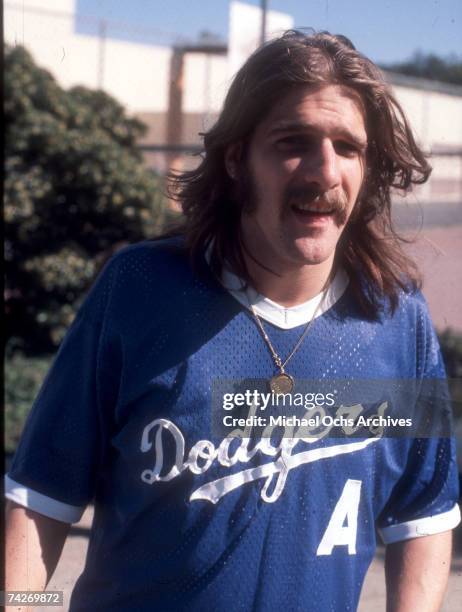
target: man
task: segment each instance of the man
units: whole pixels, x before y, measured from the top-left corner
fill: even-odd
[[[355,610],[363,580],[374,553],[376,525],[387,545],[386,571],[389,611],[439,610],[450,564],[451,530],[459,521],[457,482],[453,446],[449,438],[396,439],[375,437],[350,440],[285,435],[279,439],[221,436],[212,427],[212,387],[218,380],[266,380],[274,394],[295,392],[304,380],[412,379],[421,382],[445,376],[440,354],[412,264],[401,251],[390,221],[390,188],[406,189],[426,180],[431,170],[412,136],[408,123],[377,68],[340,35],[289,33],[259,49],[236,75],[216,125],[204,136],[205,154],[198,168],[173,178],[173,187],[186,215],[177,237],[128,247],[109,262],[76,318],[33,409],[7,481],[7,495],[15,504],[9,516],[10,588],[43,588],[57,560],[70,522],[78,521],[85,506],[94,498],[95,512],[85,569],[73,593],[71,610]]]

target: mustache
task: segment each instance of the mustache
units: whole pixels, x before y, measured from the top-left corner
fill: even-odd
[[[334,190],[323,192],[316,187],[304,186],[289,186],[286,190],[284,198],[286,206],[289,207],[291,203],[309,204],[313,203],[323,209],[333,211],[334,219],[337,225],[343,225],[347,219],[347,212],[348,202],[346,194],[340,190]]]

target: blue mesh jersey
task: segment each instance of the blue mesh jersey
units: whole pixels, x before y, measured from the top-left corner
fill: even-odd
[[[71,610],[130,611],[260,611],[287,610],[340,611],[356,609],[363,580],[376,548],[376,526],[388,543],[446,530],[458,524],[456,463],[451,438],[405,439],[299,440],[285,452],[269,442],[249,448],[249,440],[214,436],[211,427],[211,396],[213,379],[268,379],[274,372],[273,361],[251,314],[213,278],[205,261],[199,271],[192,272],[185,254],[174,239],[132,245],[111,259],[88,295],[63,343],[35,403],[7,479],[8,497],[58,520],[77,522],[87,504],[94,499],[95,511],[85,568],[72,594]],[[337,302],[314,321],[305,340],[290,362],[290,373],[297,378],[425,378],[445,376],[437,342],[422,296],[403,294],[397,311],[374,322],[364,320],[348,288]],[[282,329],[267,323],[266,328],[281,356],[289,354],[305,326]]]

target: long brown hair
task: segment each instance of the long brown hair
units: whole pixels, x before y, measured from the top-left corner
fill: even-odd
[[[236,75],[227,94],[222,111],[215,125],[205,134],[202,161],[195,170],[168,174],[169,195],[181,203],[184,219],[172,233],[182,233],[193,261],[197,261],[213,238],[211,265],[215,274],[220,275],[224,262],[241,278],[252,283],[243,255],[240,221],[243,208],[248,205],[243,198],[236,198],[235,188],[225,168],[225,152],[230,145],[240,143],[245,151],[255,129],[277,101],[287,94],[289,88],[304,85],[340,84],[348,86],[358,93],[365,107],[368,139],[365,180],[352,217],[344,231],[336,251],[339,262],[349,275],[352,288],[365,314],[376,318],[387,300],[393,311],[397,307],[400,290],[411,291],[421,285],[416,264],[403,253],[401,243],[406,241],[394,229],[391,217],[391,188],[409,192],[413,184],[423,184],[430,175],[431,169],[423,153],[416,143],[406,117],[378,68],[368,59],[359,53],[346,37],[323,32],[308,34],[298,31],[288,31],[282,36],[263,45],[247,61]]]

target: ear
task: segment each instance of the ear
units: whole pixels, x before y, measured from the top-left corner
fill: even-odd
[[[226,170],[229,177],[233,180],[237,180],[238,168],[241,160],[242,150],[242,143],[238,142],[228,146],[225,151],[224,160]]]

